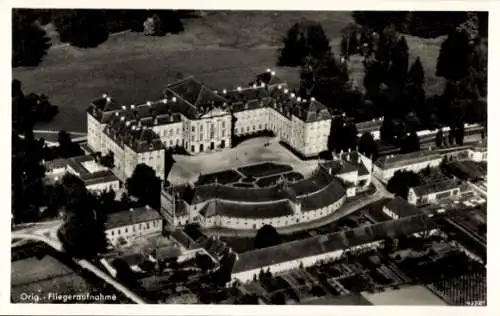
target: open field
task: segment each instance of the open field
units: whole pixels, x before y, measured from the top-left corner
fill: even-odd
[[[68,294],[80,294],[91,293],[95,290],[87,281],[53,257],[46,256],[40,260],[35,257],[14,261],[11,264],[11,298],[13,302],[20,303],[33,303],[38,298],[33,298],[29,300],[24,300],[23,294],[37,294],[40,303],[50,303],[50,298],[47,297],[48,293]]]
[[[160,98],[162,89],[169,83],[177,80],[177,74],[194,75],[214,89],[229,88],[248,83],[254,76],[269,67],[275,68],[278,76],[288,81],[291,86],[298,86],[300,69],[275,67],[280,42],[289,27],[304,18],[320,22],[331,40],[332,49],[338,53],[341,29],[351,22],[350,12],[307,12],[211,12],[205,17],[184,20],[185,33],[163,37],[147,37],[140,33],[123,33],[112,37],[98,48],[86,50],[63,45],[56,45],[51,48],[41,65],[35,68],[17,68],[13,70],[13,77],[22,80],[25,92],[45,93],[53,103],[60,107],[60,112],[52,122],[37,126],[44,129],[65,129],[71,131],[86,131],[85,111],[92,99],[104,92],[108,93],[119,101],[128,104],[137,103]],[[427,94],[439,93],[443,86],[442,81],[434,76],[437,55],[442,38],[421,40],[408,35],[411,63],[419,55],[422,59],[427,81]],[[362,86],[363,68],[361,58],[351,58],[352,77]]]
[[[363,293],[363,296],[374,305],[415,305],[438,306],[446,306],[447,304],[425,287],[420,285],[404,287],[396,290],[388,290],[376,293]]]

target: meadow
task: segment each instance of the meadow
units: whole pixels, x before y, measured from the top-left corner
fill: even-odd
[[[106,92],[123,104],[131,104],[158,99],[167,84],[179,80],[180,76],[193,75],[213,89],[234,88],[238,85],[245,85],[257,74],[268,68],[274,68],[278,76],[288,82],[293,87],[299,84],[299,68],[275,67],[281,42],[287,31],[295,22],[305,19],[320,22],[331,41],[332,50],[338,53],[342,28],[353,22],[348,11],[329,12],[315,11],[302,12],[237,11],[213,11],[202,17],[183,20],[185,31],[179,34],[162,37],[147,37],[140,33],[125,32],[111,36],[108,41],[93,49],[80,49],[59,43],[56,33],[49,24],[48,29],[53,45],[41,64],[34,68],[14,68],[12,77],[22,81],[25,92],[45,93],[52,102],[60,107],[60,112],[52,122],[40,124],[39,129],[64,130],[82,132],[86,130],[86,111],[92,99]],[[422,60],[427,79],[426,92],[431,95],[442,91],[443,82],[434,75],[437,56],[442,38],[424,39],[407,36],[410,49],[410,63],[419,55]],[[364,73],[361,58],[353,58],[350,65],[351,75],[361,86]]]

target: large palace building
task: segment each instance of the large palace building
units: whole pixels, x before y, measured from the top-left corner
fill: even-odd
[[[313,98],[309,99],[302,99],[289,90],[286,83],[279,79],[272,70],[268,69],[265,73],[259,75],[249,86],[228,90],[217,91],[209,88],[192,77],[187,78],[167,86],[163,93],[163,98],[157,101],[151,101],[138,105],[122,105],[106,94],[93,101],[87,113],[88,145],[95,151],[105,154],[113,151],[115,159],[115,172],[122,180],[130,176],[137,164],[144,163],[152,167],[163,180],[165,176],[164,167],[165,149],[180,146],[192,154],[207,153],[224,150],[230,148],[232,136],[248,135],[262,131],[272,131],[282,141],[304,156],[311,157],[327,149],[327,142],[330,130],[331,116],[327,108]]]

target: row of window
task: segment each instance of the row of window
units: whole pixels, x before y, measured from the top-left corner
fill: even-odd
[[[131,230],[133,232],[134,232],[151,229],[152,228],[158,228],[160,225],[159,221],[155,221],[152,223],[144,223],[132,225]],[[111,230],[111,235],[114,236],[116,231],[116,235],[121,235],[123,230],[124,235],[125,233],[126,235],[129,231],[129,227],[126,227],[123,229],[120,228],[115,230]]]
[[[333,210],[339,207],[340,203],[341,202],[337,202],[324,208],[314,211],[317,215],[321,215],[323,216],[327,215],[328,212]],[[279,225],[288,224],[292,224],[289,219],[282,218],[278,220],[272,220],[268,221],[264,220],[262,223],[263,225],[268,224],[279,226]],[[301,219],[308,221],[310,212],[306,213],[302,213]],[[238,225],[241,223],[246,226],[248,226],[249,225],[247,221],[240,222],[240,220],[239,219],[235,219],[235,224]],[[296,223],[300,223],[300,218],[296,218]],[[253,224],[253,227],[256,228],[256,224]],[[233,220],[229,220],[230,224]]]
[[[167,141],[164,142],[165,146],[169,147],[173,147],[174,145],[179,146],[183,146],[184,141],[180,139],[175,139],[175,143],[173,139],[169,139],[167,143]]]
[[[162,129],[160,136],[162,137],[166,137],[167,135],[171,137],[172,135],[173,137],[173,131],[174,131],[173,129],[169,129],[167,133],[167,131],[165,128],[163,131]],[[175,130],[175,135],[179,135],[180,133],[180,127],[177,127]]]
[[[217,145],[213,142],[211,142],[209,146],[205,147],[204,144],[199,144],[199,152],[210,152],[216,149],[222,149],[226,148],[226,141],[224,140],[223,139],[219,145]],[[191,145],[191,152],[195,152],[196,151],[196,147],[195,145]]]
[[[197,141],[196,137],[197,136],[193,134],[191,137],[191,141],[193,142],[198,141],[211,140],[216,138],[215,135],[216,137],[214,130],[212,130],[208,139],[204,139],[203,134],[200,133]],[[226,130],[224,129],[222,130],[221,131],[221,137],[226,137]]]
[[[246,130],[243,126],[243,128],[240,128],[240,132],[243,133],[245,132],[256,131],[257,126],[255,125],[251,125],[253,126],[246,126]],[[261,124],[258,125],[258,130],[261,130],[264,126],[264,129],[267,129],[267,123],[263,125]],[[238,128],[235,128],[235,132],[237,135],[238,131]]]
[[[224,130],[226,127],[226,122],[224,121],[219,121],[217,122],[221,122],[221,126]],[[211,134],[215,128],[215,126],[213,122],[211,125],[210,123],[210,128]],[[203,124],[199,124],[199,128],[198,128],[200,132],[203,132]],[[192,125],[191,130],[192,132],[196,132],[196,126],[194,125]]]

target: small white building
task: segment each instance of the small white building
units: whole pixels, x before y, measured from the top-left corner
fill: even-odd
[[[398,171],[412,171],[417,173],[428,167],[432,168],[439,166],[443,158],[443,156],[437,151],[422,151],[403,154],[384,156],[377,159],[373,164],[373,175],[383,183],[387,183],[394,175]]]
[[[356,151],[351,151],[347,152],[341,152],[340,155],[334,154],[333,156],[333,160],[320,163],[320,167],[330,174],[334,175],[343,181],[346,188],[347,197],[354,197],[358,193],[367,190],[371,183],[371,160],[360,153]]]
[[[414,205],[418,206],[435,203],[441,200],[451,198],[458,198],[461,193],[461,184],[459,181],[452,179],[448,179],[442,181],[434,182],[415,187],[410,188],[408,196],[408,202]]]
[[[81,156],[64,159],[56,159],[52,161],[48,161],[44,163],[46,169],[45,180],[48,183],[54,183],[60,180],[66,173],[70,173],[81,179],[84,183],[87,189],[91,192],[98,193],[103,191],[112,190],[116,192],[120,189],[120,180],[114,175],[110,169],[100,164],[94,156],[90,155],[84,155],[86,156]]]
[[[395,220],[401,219],[402,218],[412,216],[421,215],[424,213],[420,209],[409,203],[400,197],[395,197],[386,203],[382,208],[383,213]]]
[[[142,208],[137,208],[110,214],[108,216],[105,225],[105,232],[108,240],[113,246],[120,245],[121,243],[132,242],[136,239],[147,236],[160,235],[163,229],[163,219],[159,212],[147,206]]]
[[[469,159],[475,162],[486,162],[487,160],[487,145],[484,141],[477,146],[475,146],[469,149],[468,152]]]

